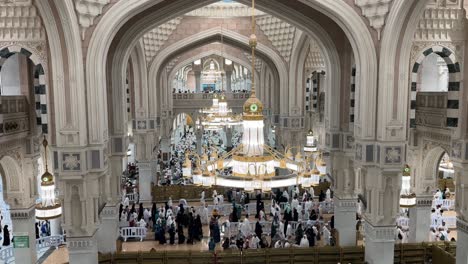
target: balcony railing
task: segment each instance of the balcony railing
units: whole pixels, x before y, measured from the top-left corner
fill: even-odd
[[[29,106],[27,100],[25,96],[0,96],[0,136],[8,135],[13,134],[29,131]]]
[[[173,93],[173,107],[176,109],[197,109],[209,107],[212,105],[212,100],[214,96],[220,94],[208,93]],[[226,93],[225,95],[228,103],[228,107],[239,110],[242,107],[245,100],[249,98],[250,93]]]
[[[447,107],[447,92],[418,92],[416,99],[416,123],[418,126],[422,126],[444,128],[446,127]]]

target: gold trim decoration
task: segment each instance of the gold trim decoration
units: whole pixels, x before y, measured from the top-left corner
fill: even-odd
[[[258,156],[245,156],[238,154],[234,154],[233,156],[232,154],[232,159],[236,161],[243,162],[264,162],[273,161],[274,159],[274,157],[270,155]]]

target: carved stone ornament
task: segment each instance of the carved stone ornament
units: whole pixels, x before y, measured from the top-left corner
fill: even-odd
[[[104,7],[109,4],[110,0],[74,0],[79,23],[81,31],[81,36],[83,40],[85,36],[86,30],[94,24],[94,20],[97,16],[101,15]]]
[[[355,0],[356,5],[361,8],[362,14],[365,17],[369,20],[370,26],[376,30],[378,34],[378,39],[380,39],[380,33],[385,23],[385,19],[390,9],[390,5],[393,0]]]

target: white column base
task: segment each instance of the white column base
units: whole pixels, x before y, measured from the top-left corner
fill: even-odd
[[[140,202],[150,202],[152,201],[151,188],[151,182],[153,177],[152,174],[151,163],[147,162],[140,162],[142,163],[138,163],[139,177],[139,198]]]
[[[96,240],[93,235],[93,237],[67,237],[67,241],[69,256],[69,264],[94,264],[98,263],[98,253]]]
[[[116,242],[118,238],[119,234],[118,205],[106,205],[103,209],[100,215],[101,223],[97,232],[96,237],[98,245],[98,251],[102,253],[114,253],[117,251],[117,247]]]
[[[12,222],[13,227],[9,226],[10,230],[13,230],[10,233],[10,239],[16,236],[29,236],[29,244],[27,248],[14,248],[15,263],[36,263],[37,259],[36,243],[35,228],[35,206],[31,207],[26,209],[13,209],[10,211]],[[13,241],[10,245],[14,245]],[[4,235],[2,232],[2,236]]]
[[[365,224],[365,260],[370,264],[394,264],[395,228],[394,226],[373,226],[367,222]]]
[[[339,233],[338,238],[339,236],[339,246],[356,246],[356,214],[357,210],[356,199],[341,199],[334,195],[334,201],[335,229],[337,229]]]
[[[460,219],[457,219],[457,237],[456,260],[456,264],[464,264],[468,263],[468,250],[466,249],[466,245],[468,245],[468,223]]]
[[[410,219],[409,228],[410,232],[409,233],[409,237],[408,241],[411,243],[427,242],[429,239],[430,228],[431,222],[431,214],[432,196],[427,196],[425,197],[417,197],[417,203],[415,207],[409,209],[409,213]]]

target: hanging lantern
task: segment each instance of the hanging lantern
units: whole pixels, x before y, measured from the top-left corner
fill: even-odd
[[[48,143],[44,135],[43,143],[45,155],[45,171],[41,178],[41,182],[40,193],[41,203],[36,204],[35,208],[36,214],[36,218],[40,220],[48,220],[57,218],[62,215],[62,208],[60,202],[56,201],[55,194],[55,188],[54,177],[48,170],[47,149]]]
[[[416,195],[415,193],[411,191],[411,171],[410,166],[406,164],[403,170],[402,175],[402,183],[400,197],[400,207],[404,208],[408,208],[413,207],[416,205]]]

